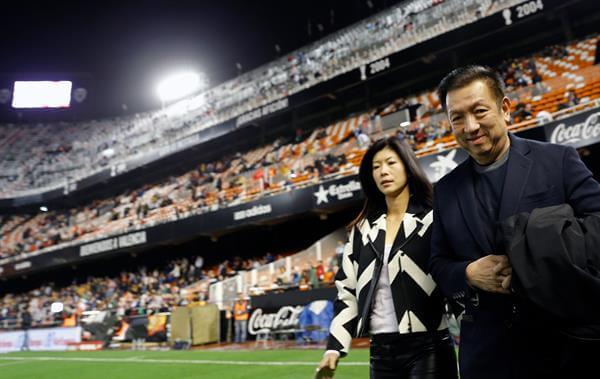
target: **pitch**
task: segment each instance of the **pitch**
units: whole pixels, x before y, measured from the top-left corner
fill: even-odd
[[[4,354],[0,355],[0,367],[2,379],[69,379],[73,378],[92,379],[171,378],[185,379],[190,378],[217,379],[256,378],[311,378],[323,352],[319,350],[297,350],[210,351],[203,350],[181,351],[111,351],[89,352],[25,352]],[[368,377],[368,349],[353,349],[350,355],[342,360],[335,377],[350,379]]]

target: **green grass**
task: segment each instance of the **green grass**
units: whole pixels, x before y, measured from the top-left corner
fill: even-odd
[[[198,350],[194,351],[111,351],[89,352],[25,352],[0,354],[0,379],[17,379],[130,379],[141,378],[145,379],[160,378],[186,379],[191,378],[212,379],[259,378],[263,379],[274,378],[312,378],[317,365],[324,352],[317,350],[262,350],[240,351],[211,351]],[[365,378],[369,376],[368,349],[354,349],[341,363],[336,372],[337,378]],[[259,365],[260,362],[281,362],[283,365]]]

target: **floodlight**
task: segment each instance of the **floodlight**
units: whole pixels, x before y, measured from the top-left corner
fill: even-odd
[[[193,72],[181,72],[167,77],[157,85],[157,94],[163,103],[169,101],[180,99],[201,89],[205,82],[200,74]]]

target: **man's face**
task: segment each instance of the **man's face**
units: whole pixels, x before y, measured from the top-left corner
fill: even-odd
[[[481,165],[487,165],[496,161],[509,146],[509,141],[507,133],[507,124],[510,119],[510,101],[506,96],[502,101],[500,109],[492,92],[485,81],[477,80],[464,87],[449,91],[446,97],[447,113],[453,133],[458,144],[463,148]]]

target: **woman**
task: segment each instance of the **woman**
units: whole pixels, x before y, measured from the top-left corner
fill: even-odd
[[[370,378],[457,378],[457,369],[454,352],[445,317],[443,297],[428,273],[432,216],[432,186],[417,162],[415,155],[408,145],[393,137],[376,141],[363,156],[359,171],[359,177],[366,200],[362,211],[350,226],[349,240],[345,246],[342,264],[335,278],[338,291],[327,349],[317,371],[320,378],[332,377],[340,356],[347,355],[353,337],[371,335],[370,362]]]

